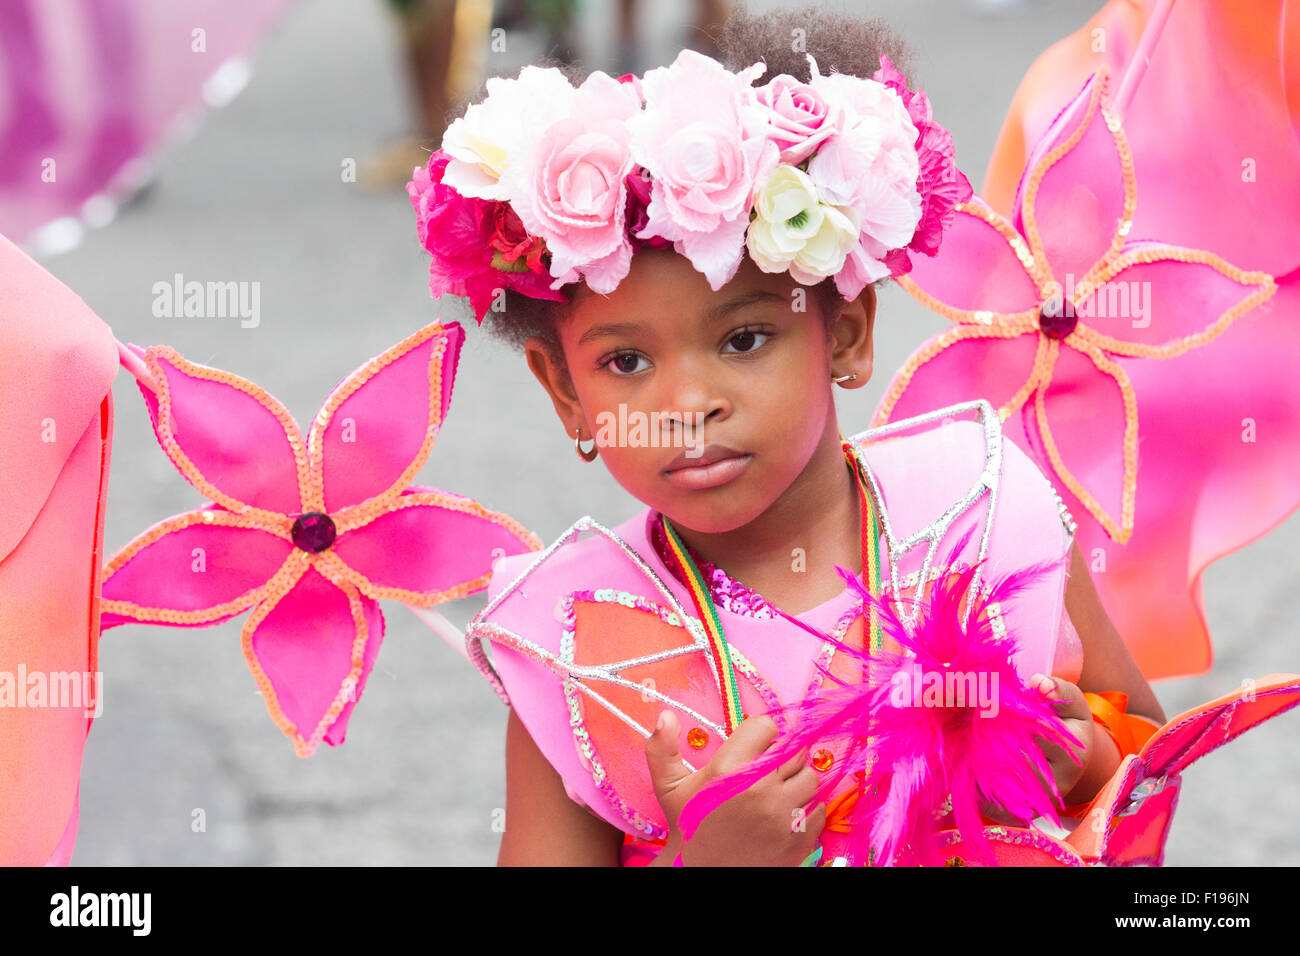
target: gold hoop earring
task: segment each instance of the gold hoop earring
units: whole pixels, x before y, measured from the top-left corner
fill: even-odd
[[[592,440],[592,445],[589,450],[584,450],[581,444],[582,440],[581,435],[583,431],[580,425],[575,432],[575,453],[585,462],[592,462],[598,455],[594,436]]]
[[[836,377],[832,377],[831,381],[836,384],[841,384],[847,381],[857,380],[857,373],[851,373],[847,375]]]

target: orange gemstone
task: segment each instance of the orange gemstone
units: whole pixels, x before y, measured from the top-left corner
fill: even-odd
[[[707,745],[709,740],[709,734],[701,728],[696,727],[687,732],[687,741],[690,746],[695,749],[701,749]]]
[[[820,772],[828,770],[832,765],[834,761],[833,755],[830,751],[823,749],[819,749],[812,754],[811,761],[813,768]]]
[[[947,859],[944,864],[945,867],[962,867],[966,866],[965,860],[958,856],[954,856]]]

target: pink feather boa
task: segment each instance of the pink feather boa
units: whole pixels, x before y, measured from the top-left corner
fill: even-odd
[[[897,601],[874,598],[851,572],[836,568],[905,653],[870,653],[833,641],[842,652],[870,666],[866,682],[848,683],[827,672],[826,690],[787,708],[788,728],[763,755],[735,773],[711,781],[685,805],[678,821],[684,838],[689,839],[707,814],[805,749],[833,746],[843,751],[834,771],[823,774],[815,802],[826,802],[848,773],[867,781],[848,817],[853,858],[893,865],[905,852],[924,866],[942,862],[934,841],[950,796],[952,815],[963,839],[985,862],[993,862],[979,811],[982,802],[997,806],[1026,822],[1042,816],[1060,825],[1057,808],[1062,799],[1039,741],[1054,743],[1072,753],[1083,745],[1062,724],[1050,699],[1028,684],[1011,663],[1016,638],[996,635],[982,609],[992,602],[1006,603],[1047,568],[1040,566],[1018,571],[972,597],[969,621],[963,624],[962,605],[974,580],[976,568],[941,576],[921,602],[914,633],[909,633],[896,610]],[[993,689],[992,701],[961,700],[962,679],[983,680]],[[940,682],[952,694],[939,702],[926,692],[916,701],[915,689]]]

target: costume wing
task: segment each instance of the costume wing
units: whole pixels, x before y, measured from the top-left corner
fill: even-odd
[[[1180,714],[1157,731],[1137,755],[1128,755],[1067,840],[1083,857],[1110,865],[1160,864],[1181,784],[1181,773],[1191,764],[1254,727],[1300,704],[1300,674],[1273,674],[1245,684],[1241,689]]]
[[[664,836],[666,822],[652,790],[643,747],[664,708],[676,711],[681,731],[680,754],[693,770],[706,764],[724,740],[722,698],[702,627],[663,582],[616,533],[584,517],[540,556],[521,556],[500,561],[493,579],[493,598],[467,630],[469,656],[517,713],[570,792],[615,826],[641,836]],[[730,648],[744,713],[763,713],[781,704],[768,682],[734,646]],[[496,581],[514,579],[498,592]],[[484,649],[491,644],[494,658],[490,663]],[[552,605],[547,595],[566,595]]]

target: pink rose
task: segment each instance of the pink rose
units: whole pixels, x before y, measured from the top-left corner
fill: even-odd
[[[548,126],[523,165],[513,204],[528,233],[543,238],[551,255],[551,274],[556,280],[554,287],[583,278],[595,292],[610,292],[626,274],[632,252],[626,231],[627,178],[633,166],[626,120],[640,110],[636,88],[598,72],[591,75],[576,94],[572,115]]]
[[[647,226],[637,233],[638,238],[660,237],[674,241],[674,247],[707,277],[713,289],[718,289],[733,277],[744,254],[744,237],[756,182],[763,182],[779,161],[779,149],[769,138],[769,113],[758,101],[752,83],[765,67],[759,63],[738,74],[732,74],[711,58],[685,49],[669,67],[649,71],[641,81],[647,109],[630,121],[633,157],[652,176]]]
[[[801,83],[793,77],[783,73],[756,90],[757,99],[768,111],[772,128],[769,134],[780,150],[780,162],[796,166],[810,156],[829,137],[835,133],[836,121],[828,101],[810,85]]]

